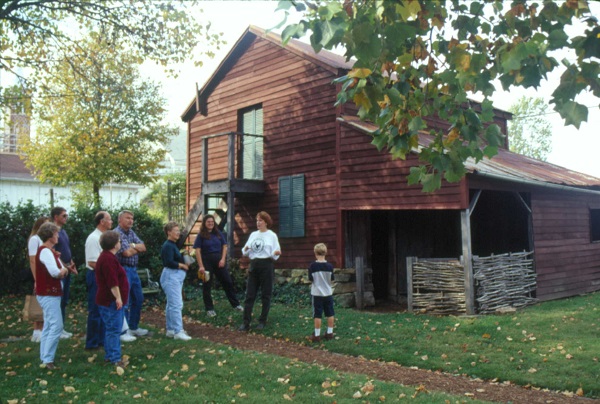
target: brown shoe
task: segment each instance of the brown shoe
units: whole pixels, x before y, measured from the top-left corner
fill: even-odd
[[[315,336],[314,334],[309,337],[309,340],[314,343],[322,341],[321,340],[321,336]]]
[[[45,369],[50,370],[58,370],[61,368],[53,363],[46,363],[45,365]]]
[[[328,340],[333,340],[334,338],[334,334],[332,333],[326,333],[325,335],[325,339]]]

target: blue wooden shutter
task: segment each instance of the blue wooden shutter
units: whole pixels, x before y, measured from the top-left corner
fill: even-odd
[[[305,196],[304,183],[305,185],[304,173],[298,175],[288,176],[279,178],[279,233],[280,237],[304,237],[305,233],[304,227],[305,219]]]
[[[244,136],[243,141],[243,179],[263,179],[263,137]],[[244,112],[242,116],[242,132],[246,134],[263,135],[263,111],[261,107]]]

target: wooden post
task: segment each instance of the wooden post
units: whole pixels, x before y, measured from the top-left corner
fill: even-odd
[[[228,262],[233,257],[234,243],[235,213],[235,193],[231,188],[231,180],[235,179],[236,175],[235,174],[235,149],[236,133],[230,131],[228,138],[228,167],[229,191],[227,194],[227,222],[228,226],[227,239],[228,244],[227,257]]]
[[[365,270],[363,257],[355,257],[356,281],[356,305],[358,309],[364,309],[364,280]]]
[[[235,178],[235,139],[236,134],[234,132],[230,132],[228,138],[228,179],[231,180]]]
[[[410,256],[406,258],[407,278],[407,309],[409,312],[413,312],[413,283],[412,279],[413,275],[413,263],[418,259],[415,257],[410,257]]]
[[[462,244],[462,251],[464,271],[465,296],[466,304],[466,311],[467,315],[475,315],[475,305],[474,282],[472,263],[471,238],[469,209],[466,209],[461,212],[461,222]]]
[[[206,137],[202,139],[202,187],[208,180],[208,137],[207,139]]]

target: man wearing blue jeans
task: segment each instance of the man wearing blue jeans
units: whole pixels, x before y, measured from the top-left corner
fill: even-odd
[[[145,245],[132,229],[134,221],[134,214],[130,211],[124,210],[119,213],[118,218],[118,225],[115,230],[120,233],[121,241],[121,247],[116,256],[126,273],[130,287],[129,302],[125,307],[125,317],[129,326],[128,334],[132,336],[145,336],[149,331],[139,327],[139,323],[141,315],[141,310],[144,298],[142,290],[141,281],[137,273],[137,269],[139,258],[138,254],[146,251]]]

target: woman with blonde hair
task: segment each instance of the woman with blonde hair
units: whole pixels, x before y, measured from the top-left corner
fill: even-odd
[[[43,216],[38,218],[34,224],[28,239],[28,252],[30,268],[34,281],[34,295],[35,293],[36,267],[36,255],[39,248],[43,243],[37,233],[40,227],[45,223],[49,221],[49,217]],[[34,321],[33,325],[34,327],[33,334],[30,341],[40,343],[42,331],[44,325],[43,321]]]

